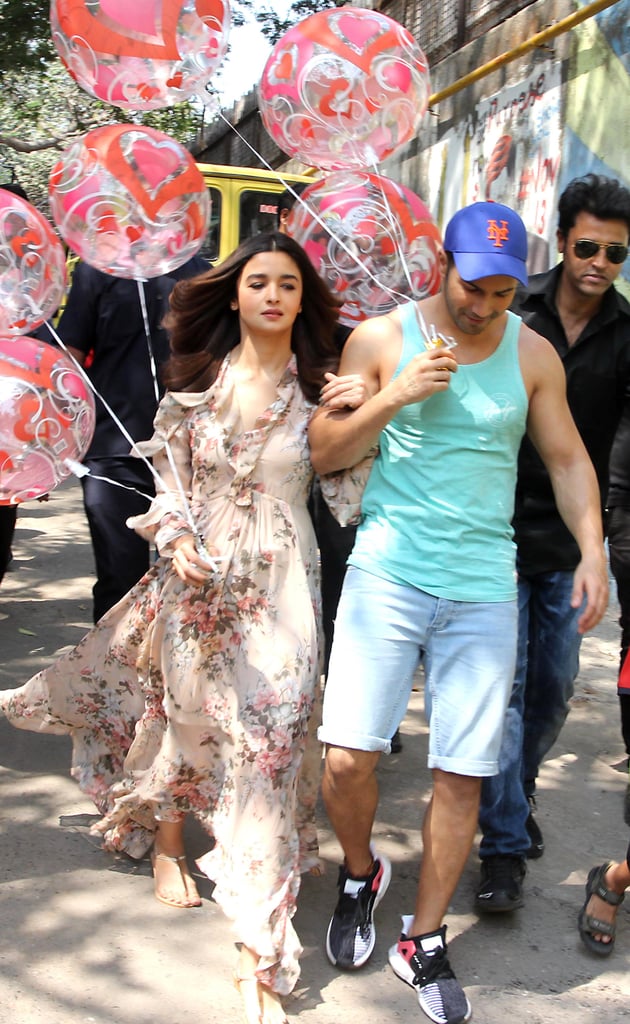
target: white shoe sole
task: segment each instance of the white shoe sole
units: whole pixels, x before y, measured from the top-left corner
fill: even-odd
[[[414,972],[406,960],[398,951],[397,944],[390,947],[388,955],[389,964],[397,977],[413,988],[416,993],[420,1007],[427,1017],[436,1024],[445,1024],[445,1019],[442,1015],[437,1016],[423,998],[422,992],[414,985]],[[465,996],[467,1008],[464,1017],[460,1018],[460,1024],[465,1024],[472,1018],[472,1009],[469,1000]]]
[[[378,892],[375,898],[372,913],[373,915],[389,887],[392,872],[391,863],[386,856],[377,852],[371,847],[374,858],[379,860],[383,872]],[[371,940],[363,954],[350,965],[343,965],[342,970],[355,970],[361,968],[370,958],[374,949],[376,938],[376,932],[374,926],[372,926]],[[330,947],[330,936],[332,925],[331,919],[326,936],[326,954],[332,966],[339,966],[336,958]]]

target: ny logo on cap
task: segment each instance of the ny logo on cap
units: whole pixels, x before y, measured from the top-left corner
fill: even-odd
[[[502,247],[504,242],[509,241],[509,229],[507,220],[502,220],[498,223],[495,219],[488,220],[487,236],[489,240],[493,241],[495,247]]]

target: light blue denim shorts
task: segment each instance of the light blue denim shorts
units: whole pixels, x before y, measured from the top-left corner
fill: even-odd
[[[484,603],[453,601],[435,597],[417,588],[388,581],[354,567],[348,567],[337,612],[329,672],[324,695],[323,723],[317,734],[322,743],[359,750],[389,752],[391,738],[405,714],[416,670],[422,657],[425,673],[425,711],[429,724],[429,767],[467,776],[485,777],[497,774],[504,719],[514,679],[518,617],[517,601]]]

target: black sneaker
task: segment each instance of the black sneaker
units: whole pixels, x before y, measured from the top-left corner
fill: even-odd
[[[399,729],[397,729],[391,738],[390,743],[390,749],[392,754],[401,753],[403,746]]]
[[[470,1019],[472,1013],[470,1003],[452,971],[447,956],[446,925],[432,933],[409,938],[406,933],[412,925],[413,917],[403,917],[403,931],[397,944],[391,947],[389,953],[389,963],[396,975],[415,989],[420,1007],[435,1024],[463,1024]]]
[[[623,813],[624,823],[630,827],[630,780],[627,785],[624,797],[624,806]]]
[[[374,911],[388,888],[391,878],[391,865],[385,855],[375,856],[373,869],[367,877],[353,878],[342,865],[339,870],[338,884],[340,896],[329,926],[326,939],[326,952],[331,963],[343,969],[358,969],[366,963],[374,949],[376,935],[373,919]]]
[[[530,810],[526,823],[526,828],[530,841],[530,846],[526,853],[527,859],[538,859],[543,855],[545,847],[544,840],[541,830],[532,813],[537,809],[536,801],[534,796],[529,796],[528,799]]]
[[[524,858],[517,855],[499,855],[484,858],[481,863],[481,882],[475,898],[475,908],[478,912],[485,913],[508,912],[522,907],[524,903],[523,894],[523,882],[526,872],[526,864]]]

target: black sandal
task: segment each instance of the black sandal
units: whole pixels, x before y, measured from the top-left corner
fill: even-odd
[[[626,894],[619,894],[607,888],[604,881],[606,873],[611,866],[612,862],[607,862],[602,865],[594,867],[589,872],[585,888],[586,898],[582,909],[578,917],[578,925],[580,937],[589,951],[599,956],[605,957],[610,955],[614,948],[616,933],[616,922],[610,923],[594,917],[585,911],[591,896],[595,895],[610,905],[617,908],[624,900]],[[595,939],[594,934],[610,936],[610,942],[603,942],[599,939]]]

